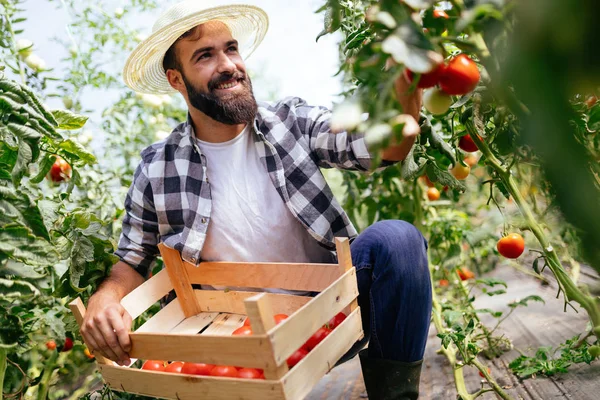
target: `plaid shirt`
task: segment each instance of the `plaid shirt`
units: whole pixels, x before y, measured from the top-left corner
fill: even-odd
[[[277,191],[291,212],[320,244],[330,250],[334,249],[334,236],[355,238],[357,232],[346,214],[333,195],[319,168],[336,168],[352,170],[368,171],[371,165],[372,156],[368,151],[362,135],[336,134],[330,132],[331,113],[327,108],[309,106],[302,99],[289,97],[275,104],[260,102],[254,124],[254,138],[257,151]],[[146,276],[158,253],[157,245],[161,240],[167,246],[178,250],[186,261],[195,264],[200,262],[200,254],[205,240],[211,213],[211,195],[206,158],[199,149],[188,114],[188,120],[177,126],[167,138],[142,150],[142,161],[137,168],[125,201],[125,214],[122,232],[116,254],[121,260],[135,268],[141,275]]]

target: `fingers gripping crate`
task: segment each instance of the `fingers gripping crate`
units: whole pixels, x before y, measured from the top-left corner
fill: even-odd
[[[170,399],[302,399],[363,334],[360,312],[357,301],[358,291],[355,269],[352,265],[348,238],[335,238],[339,264],[249,263],[217,262],[203,262],[198,267],[182,260],[178,251],[158,244],[166,268],[148,280],[125,297],[121,303],[134,319],[172,290],[176,292],[177,298],[170,303],[129,336],[132,344],[130,356],[134,358],[192,362],[264,369],[265,380],[200,376],[150,371],[120,366],[101,356],[97,356],[100,371],[107,384],[114,390]],[[349,312],[348,317],[292,369],[288,369],[286,360],[322,326],[343,309]],[[321,292],[315,297],[236,291],[193,290],[192,284],[203,284],[220,286],[270,288]],[[250,317],[253,334],[249,336],[231,336],[231,332],[243,324],[246,316]],[[79,298],[69,304],[79,324],[84,320],[85,308]],[[280,313],[289,314],[288,318],[275,326],[273,315]]]

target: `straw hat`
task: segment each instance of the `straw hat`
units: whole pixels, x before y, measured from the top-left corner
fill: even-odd
[[[186,0],[174,5],[161,14],[152,29],[152,34],[138,45],[128,58],[123,71],[123,79],[126,85],[137,92],[155,94],[163,94],[176,92],[168,83],[162,64],[165,54],[172,44],[185,32],[198,25],[213,20],[217,20],[226,24],[232,32],[232,37],[238,41],[241,56],[245,59],[253,52],[263,39],[268,28],[269,22],[266,12],[255,6],[240,4],[222,5],[223,1],[207,0]]]

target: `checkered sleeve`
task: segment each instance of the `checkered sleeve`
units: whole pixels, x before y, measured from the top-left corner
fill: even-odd
[[[335,133],[331,132],[330,126],[330,122],[332,114],[330,110],[324,107],[307,105],[305,101],[300,99],[295,99],[296,103],[295,107],[296,115],[299,124],[304,133],[308,135],[310,143],[311,150],[316,156],[319,161],[319,166],[325,168],[330,168],[334,167],[340,169],[364,171],[368,171],[371,167],[371,163],[374,157],[368,150],[363,134],[350,134],[346,132]]]
[[[144,277],[147,278],[154,262],[159,252],[157,245],[159,240],[157,215],[154,207],[152,189],[147,175],[144,171],[144,162],[141,162],[135,172],[133,181],[128,191],[125,201],[125,215],[122,226],[122,230],[116,254],[122,261],[128,264]]]

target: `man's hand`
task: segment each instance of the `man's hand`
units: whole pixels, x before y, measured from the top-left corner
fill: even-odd
[[[411,93],[409,93],[410,84],[403,73],[401,76],[395,81],[395,86],[397,98],[402,108],[403,114],[398,117],[398,122],[405,124],[402,132],[403,140],[398,144],[392,142],[390,146],[382,151],[382,159],[389,161],[401,161],[405,159],[413,146],[420,131],[418,123],[420,112],[422,105],[422,97],[423,93],[422,89],[416,89]]]
[[[111,268],[110,276],[102,284],[93,296],[89,300],[83,323],[80,330],[86,344],[91,352],[98,352],[105,357],[117,362],[121,365],[130,365],[129,353],[131,346],[129,335],[133,319],[120,303],[124,296],[143,283],[145,279],[126,263],[120,261]]]
[[[105,357],[117,362],[120,365],[129,365],[131,361],[128,353],[131,348],[129,333],[132,323],[132,318],[120,303],[118,296],[108,291],[99,291],[90,298],[81,330],[82,335],[91,352],[98,352]]]

